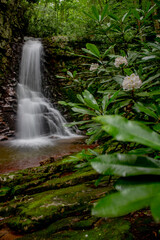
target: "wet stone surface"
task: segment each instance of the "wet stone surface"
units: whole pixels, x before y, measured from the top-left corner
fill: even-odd
[[[84,164],[83,153],[78,153],[62,159],[56,162],[45,164],[39,167],[27,169],[2,175],[0,177],[1,190],[0,191],[0,235],[1,239],[20,239],[25,240],[29,239],[40,240],[64,239],[73,240],[71,239],[82,240],[86,239],[93,240],[102,240],[107,239],[116,240],[147,239],[145,240],[158,239],[158,232],[159,226],[155,224],[148,210],[123,217],[114,219],[107,219],[91,216],[91,209],[94,203],[100,198],[104,196],[114,189],[113,186],[115,179],[112,179],[109,184],[108,177],[102,179],[97,187],[94,182],[100,177],[88,164]],[[77,164],[84,167],[77,168]],[[142,238],[143,235],[147,238]]]

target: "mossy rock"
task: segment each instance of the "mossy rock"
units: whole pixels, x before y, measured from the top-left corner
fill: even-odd
[[[71,217],[73,218],[69,218],[58,221],[54,224],[50,225],[47,229],[42,230],[32,234],[27,235],[19,239],[22,240],[32,240],[30,239],[39,240],[53,240],[51,239],[61,240],[65,239],[72,240],[82,240],[86,239],[91,240],[105,240],[103,239],[110,240],[132,240],[133,238],[131,233],[130,232],[130,224],[128,221],[121,219],[103,220],[90,217],[86,220],[82,219],[78,220],[79,221],[74,222],[74,219],[78,219],[75,217]],[[83,223],[87,221],[90,223],[86,227]],[[74,229],[76,225],[82,226],[78,230],[78,228]]]

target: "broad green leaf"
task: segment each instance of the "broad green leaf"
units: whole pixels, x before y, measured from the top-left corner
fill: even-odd
[[[96,113],[88,109],[80,107],[76,106],[78,107],[74,107],[71,109],[75,112],[89,115],[96,116]]]
[[[124,190],[123,191],[111,194],[103,198],[96,204],[92,210],[92,214],[101,217],[119,217],[130,213],[131,212],[141,209],[141,208],[148,207],[156,196],[160,191],[160,183],[153,183],[155,184],[150,184],[132,187]]]
[[[152,118],[158,119],[158,117],[155,113],[155,112],[150,109],[151,108],[146,107],[142,104],[141,103],[137,103],[136,105],[135,103],[135,108],[139,111],[140,111],[146,114],[151,117],[154,117]]]
[[[83,95],[83,97],[85,102],[87,106],[95,110],[99,111],[99,107],[96,100],[92,94],[87,90],[86,90],[82,93]]]
[[[135,142],[151,147],[154,149],[160,150],[160,135],[153,131],[149,128],[145,126],[145,125],[135,121],[127,120],[126,118],[116,115],[110,115],[106,116],[98,116],[95,120],[100,123],[104,126],[102,126],[103,130],[107,132],[115,138],[120,141],[124,141]]]
[[[94,169],[99,173],[106,175],[126,176],[147,175],[160,175],[160,170],[159,166],[160,166],[157,162],[158,161],[151,158],[139,155],[131,154],[107,154],[105,155],[101,155],[91,161],[91,164]]]
[[[157,195],[153,200],[151,203],[151,210],[153,217],[156,222],[160,222],[160,194],[157,194]]]
[[[148,175],[144,176],[144,175],[140,176],[127,177],[123,178],[125,177],[120,177],[116,182],[114,185],[114,186],[117,191],[121,191],[132,187],[144,185],[156,183],[160,184],[160,176]]]
[[[86,46],[86,48],[92,52],[93,54],[99,58],[101,57],[99,56],[101,56],[99,51],[95,44],[87,43]]]
[[[97,59],[97,57],[100,58],[95,54],[89,50],[84,48],[81,49],[88,54],[93,55],[95,57],[96,57],[96,61]],[[95,59],[95,58],[91,57],[93,58],[90,57],[86,57],[88,58]],[[82,55],[81,55],[82,57],[84,56]],[[80,56],[80,55],[79,54],[79,56]]]

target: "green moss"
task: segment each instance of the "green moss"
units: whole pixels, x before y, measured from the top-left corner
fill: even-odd
[[[92,171],[90,167],[89,168],[87,172],[86,169],[82,172],[80,171],[73,173],[69,173],[69,175],[65,176],[64,176],[50,180],[49,180],[42,184],[37,186],[37,187],[30,188],[27,190],[26,191],[27,194],[31,194],[48,190],[53,189],[63,188],[76,185],[77,184],[94,179],[95,179],[99,176],[98,175],[93,169]]]
[[[119,220],[115,221],[113,221],[109,223],[105,223],[98,227],[96,227],[93,229],[81,231],[72,231],[74,230],[62,232],[52,235],[53,239],[60,240],[64,239],[73,240],[71,239],[82,240],[86,239],[93,240],[102,240],[106,239],[119,240],[129,240],[133,239],[130,233],[129,234],[130,225],[127,221]]]
[[[130,228],[130,224],[129,222],[122,219],[107,220],[107,221],[103,220],[99,222],[102,222],[97,226],[91,227],[90,225],[90,229],[86,229],[85,225],[84,228],[80,230],[73,230],[74,224],[70,223],[73,222],[73,218],[67,219],[69,218],[65,219],[66,220],[55,222],[57,223],[53,225],[50,225],[47,229],[28,235],[24,237],[20,238],[20,240],[32,240],[30,239],[39,240],[53,240],[51,239],[61,240],[65,239],[72,240],[82,240],[86,239],[91,240],[105,240],[103,239],[110,240],[132,240],[133,238],[131,234],[129,232]],[[79,225],[80,224],[84,221],[78,221]],[[98,219],[94,219],[95,222]]]
[[[8,187],[4,187],[0,189],[0,201],[4,201],[8,196],[10,191],[10,188]]]

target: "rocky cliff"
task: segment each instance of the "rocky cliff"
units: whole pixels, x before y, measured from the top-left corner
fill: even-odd
[[[0,0],[0,34],[1,38],[0,45],[0,133],[2,140],[6,135],[11,136],[13,133],[15,117],[14,111],[16,102],[16,98],[15,93],[16,83],[18,76],[19,59],[19,55],[21,51],[21,44],[23,36],[26,32],[27,22],[25,18],[25,13],[27,9],[27,3],[22,0]]]

